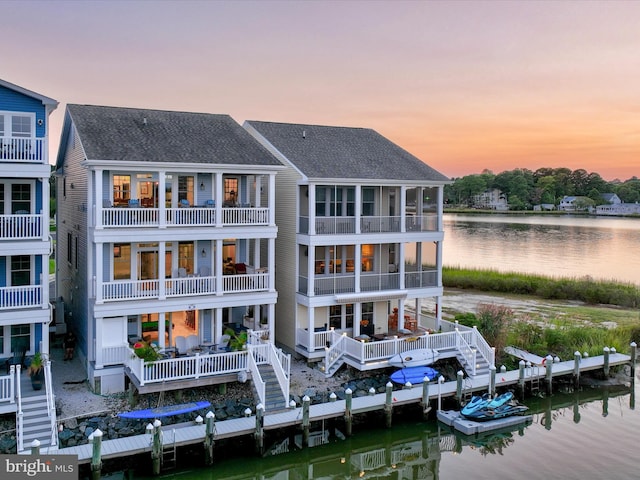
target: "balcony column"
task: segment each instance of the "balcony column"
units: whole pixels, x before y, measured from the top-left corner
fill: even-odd
[[[435,300],[436,318],[435,326],[435,330],[439,332],[441,325],[442,313],[441,315],[442,307],[441,303],[442,301],[442,296],[436,296]]]
[[[362,319],[362,303],[357,301],[354,305],[354,317],[353,332],[353,336],[354,338],[360,335],[360,323]]]
[[[405,287],[405,244],[401,242],[398,246],[399,251],[397,255],[398,270],[399,274],[399,289],[404,289]],[[404,215],[402,218],[404,219]]]
[[[307,269],[308,275],[307,292],[307,296],[310,297],[314,296],[315,290],[315,247],[310,245],[304,248],[307,248]]]
[[[267,305],[268,311],[268,320],[269,340],[271,343],[275,344],[275,304],[272,303]],[[255,311],[259,310],[254,308],[254,312]]]
[[[275,175],[271,174],[269,177],[269,197],[268,195],[269,200],[268,204],[269,212],[269,226],[276,226],[275,212],[276,208],[275,207],[276,198],[275,200],[276,184]]]
[[[95,266],[96,269],[94,279],[95,290],[94,295],[95,293],[96,304],[100,304],[103,303],[103,285],[104,281],[103,262],[103,253],[104,243],[94,243],[95,253],[95,257],[96,261]],[[110,261],[113,262],[113,261],[110,254]],[[113,247],[111,250],[113,251]]]
[[[159,228],[166,228],[167,213],[166,204],[166,171],[158,171],[158,214]]]
[[[262,179],[262,175],[256,175],[255,178],[255,193],[254,191],[255,200],[254,204],[257,209],[261,206],[261,201]]]
[[[316,235],[316,212],[315,208],[316,198],[316,192],[315,185],[310,184],[308,187],[308,208],[309,216],[308,235]]]
[[[354,290],[356,293],[361,291],[361,285],[362,263],[362,246],[357,244],[355,249],[354,247],[354,256],[355,254],[354,263],[354,273],[355,277]]]
[[[88,209],[87,215],[96,215],[92,222],[91,218],[88,219],[88,224],[90,225],[94,224],[96,229],[103,229],[103,204],[102,200],[103,194],[102,183],[102,179],[104,171],[101,169],[97,169],[93,171],[93,182],[89,182],[89,185],[93,184],[94,186],[95,195],[94,200]],[[90,194],[87,198],[91,198]]]
[[[223,335],[222,325],[223,313],[222,307],[213,309],[214,315],[214,336],[215,334],[214,340],[216,344],[219,344],[221,340],[221,336]]]
[[[309,346],[307,351],[311,353],[315,351],[315,307],[308,307],[308,344]]]
[[[50,308],[49,303],[50,300],[49,295],[49,273],[48,256],[44,255],[40,255],[41,269],[40,279],[41,297],[41,303],[42,309]],[[48,338],[48,335],[45,336]]]
[[[438,187],[437,200],[437,231],[443,231],[443,216],[444,194],[444,186]]]
[[[158,345],[161,350],[167,347],[165,339],[166,335],[166,329],[165,320],[166,316],[165,312],[158,312]]]
[[[222,226],[223,220],[222,215],[223,193],[223,177],[222,173],[213,173],[214,190],[215,210],[215,223],[217,227]],[[221,252],[221,248],[219,251]]]
[[[269,287],[269,292],[275,292],[275,260],[276,242],[275,238],[270,238],[268,241],[268,258],[267,267]]]
[[[355,226],[354,224],[356,234],[361,234],[361,220],[362,216],[361,212],[362,208],[362,185],[356,185],[355,190],[355,206],[354,204]]]
[[[159,296],[159,300],[166,300],[166,281],[165,277],[166,271],[166,242],[159,242],[158,247],[158,272],[159,288],[158,292]]]
[[[103,360],[102,341],[103,343],[103,334],[102,330],[103,318],[96,318],[95,325],[95,369],[101,369],[104,367]]]
[[[223,269],[224,259],[222,258],[223,246],[223,240],[218,238],[215,242],[215,255],[214,276],[216,280],[215,288],[216,292],[215,293],[219,296],[223,295],[224,291],[224,280]],[[215,208],[219,208],[217,203]],[[270,267],[270,272],[274,271]]]
[[[407,189],[406,186],[401,186],[400,199],[400,215],[401,213],[400,222],[400,232],[406,232],[406,193]]]
[[[49,242],[49,217],[50,213],[49,209],[50,195],[50,186],[48,177],[41,179],[42,189],[42,204],[43,206],[40,213],[41,231],[41,237],[42,241]],[[48,271],[48,267],[47,269],[42,271]]]

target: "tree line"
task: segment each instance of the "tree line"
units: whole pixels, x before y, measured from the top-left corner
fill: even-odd
[[[497,174],[485,169],[482,173],[469,175],[454,179],[452,184],[445,186],[444,197],[446,205],[473,206],[473,197],[488,190],[497,189],[506,194],[510,210],[530,210],[534,205],[547,204],[558,205],[564,196],[578,196],[585,197],[585,201],[592,205],[602,205],[603,201],[601,193],[615,193],[624,203],[633,203],[640,202],[640,180],[635,176],[623,182],[619,180],[607,182],[596,172],[590,173],[583,169],[572,170],[568,168],[540,168],[534,171],[518,168]]]

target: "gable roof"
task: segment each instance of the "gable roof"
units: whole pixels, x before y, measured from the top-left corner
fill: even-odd
[[[51,110],[54,110],[58,105],[58,101],[24,88],[1,79],[0,80],[0,85],[6,88],[27,96],[39,100],[43,105],[47,105],[53,107]]]
[[[67,110],[61,145],[69,134],[69,122],[73,123],[81,140],[87,160],[141,162],[173,162],[269,166],[282,166],[279,161],[228,115],[99,106],[69,104]],[[62,148],[57,159],[61,163]]]
[[[285,157],[308,179],[331,179],[388,180],[450,182],[448,178],[372,129],[362,128],[292,124],[258,121],[247,121],[244,126],[252,128]]]

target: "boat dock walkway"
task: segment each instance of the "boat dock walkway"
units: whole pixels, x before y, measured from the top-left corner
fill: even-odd
[[[130,437],[101,441],[101,456],[103,460],[151,452],[152,435],[144,434]],[[177,447],[205,442],[206,425],[187,423],[162,427],[164,444],[173,444]],[[215,422],[214,440],[254,434],[256,430],[256,415]],[[264,431],[303,425],[303,407],[296,407],[272,414],[266,413],[263,420]],[[347,406],[345,399],[309,406],[309,422],[344,417]],[[386,393],[379,393],[366,396],[352,398],[352,415],[385,409]],[[392,392],[392,406],[419,404],[422,400],[424,388],[422,384]],[[43,449],[40,453],[77,455],[79,463],[88,463],[92,460],[93,447],[91,443],[72,447]],[[457,392],[457,381],[428,383],[429,400],[455,396]],[[490,382],[490,373],[464,379],[464,391],[468,393],[487,390]],[[503,371],[497,370],[495,380],[497,389],[519,383],[519,370]],[[580,372],[604,368],[604,355],[580,359]],[[572,375],[574,371],[575,360],[553,363],[552,370],[553,377]],[[525,373],[525,380],[544,379],[546,374],[545,368],[529,367]],[[612,352],[609,357],[609,366],[626,364],[630,362],[631,356]]]

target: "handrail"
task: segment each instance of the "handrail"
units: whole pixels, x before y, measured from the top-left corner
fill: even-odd
[[[476,373],[476,367],[477,363],[476,360],[477,350],[472,348],[470,344],[466,341],[462,333],[456,328],[456,347],[461,353],[467,364],[471,366],[471,374],[473,377]]]
[[[276,349],[275,344],[269,343],[270,353],[270,363],[273,369],[281,389],[286,405],[289,400],[290,378],[290,366],[291,354],[286,354],[280,349]]]
[[[21,394],[20,375],[21,365],[11,366],[11,371],[14,371],[15,367],[16,390],[17,406],[17,445],[18,453],[24,449],[23,442],[23,422],[22,399]]]
[[[48,415],[50,419],[51,431],[51,446],[57,446],[57,426],[55,404],[55,396],[53,390],[51,368],[51,360],[46,360],[44,371],[45,383],[45,389],[48,411]]]
[[[259,402],[264,406],[266,403],[266,384],[262,378],[259,371],[252,351],[247,356],[247,369],[250,371],[256,392],[258,396]],[[250,344],[247,348],[251,348]]]

